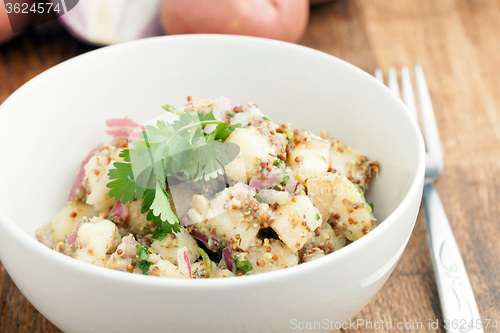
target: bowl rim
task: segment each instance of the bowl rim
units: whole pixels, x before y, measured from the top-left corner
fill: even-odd
[[[80,261],[50,249],[22,230],[12,219],[8,217],[0,205],[0,226],[7,231],[14,239],[25,247],[31,248],[46,259],[55,261],[59,264],[77,272],[95,277],[119,281],[123,283],[142,284],[155,287],[200,288],[226,288],[266,283],[277,279],[288,278],[314,270],[321,266],[334,263],[341,256],[348,256],[366,243],[371,242],[398,221],[398,216],[412,204],[412,198],[421,196],[425,170],[425,149],[423,139],[417,124],[411,118],[409,112],[405,112],[413,135],[416,139],[418,148],[417,154],[418,162],[415,173],[408,190],[400,203],[376,228],[369,233],[348,246],[316,260],[284,269],[252,275],[240,276],[236,278],[196,279],[161,278],[137,274],[132,274],[101,267]],[[245,42],[284,49],[293,52],[301,52],[317,57],[328,58],[339,66],[344,67],[380,87],[380,93],[384,94],[399,106],[402,113],[407,108],[402,101],[393,95],[390,90],[365,71],[333,55],[305,46],[287,42],[257,37],[234,35],[212,34],[190,34],[188,35],[174,35],[153,37],[117,44],[96,49],[74,57],[60,63],[44,71],[28,81],[10,95],[0,106],[0,120],[5,113],[5,109],[18,98],[22,98],[23,91],[37,86],[39,81],[43,81],[74,63],[90,58],[98,57],[102,54],[138,47],[149,44],[174,42],[178,40],[185,40],[189,42],[195,42],[200,40],[211,41]]]

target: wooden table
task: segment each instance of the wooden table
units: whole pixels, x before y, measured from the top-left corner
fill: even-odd
[[[312,8],[309,28],[301,43],[339,57],[371,73],[378,67],[386,71],[391,66],[422,64],[426,74],[435,109],[444,152],[445,170],[437,185],[466,265],[482,318],[500,321],[500,251],[497,241],[500,237],[500,132],[500,10],[500,0],[337,0],[332,3]],[[424,216],[420,214],[413,234],[399,264],[381,291],[356,317],[374,323],[423,323],[425,328],[429,320],[443,322],[430,258]],[[92,49],[69,36],[55,21],[32,30],[10,43],[0,47],[0,103],[29,79],[55,64]],[[0,263],[0,332],[60,332],[32,307],[16,287]],[[370,332],[369,326],[362,326],[357,329],[347,329],[342,332]],[[395,332],[416,332],[418,329],[402,329]],[[433,332],[444,331],[441,327]]]

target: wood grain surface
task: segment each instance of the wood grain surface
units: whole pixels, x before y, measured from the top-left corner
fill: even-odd
[[[411,66],[420,62],[425,71],[436,115],[444,152],[445,170],[438,181],[437,186],[464,259],[482,318],[500,321],[500,249],[498,243],[500,233],[500,129],[500,0],[337,0],[330,3],[314,7],[311,12],[310,24],[301,44],[335,55],[371,73],[378,67],[386,73],[389,67]],[[373,323],[403,323],[414,327],[398,329],[374,329],[367,324],[340,330],[343,332],[444,332],[429,250],[424,217],[421,211],[412,236],[400,262],[392,275],[379,293],[355,318]],[[32,29],[20,37],[0,47],[0,103],[28,80],[54,65],[93,48],[76,41],[54,21]],[[60,332],[23,297],[0,263],[0,332]],[[439,320],[439,329],[431,330],[427,328],[428,322]],[[486,332],[493,332],[498,329],[490,328]]]

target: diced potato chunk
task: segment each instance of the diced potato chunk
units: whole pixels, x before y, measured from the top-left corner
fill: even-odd
[[[305,182],[309,178],[317,177],[325,175],[328,171],[329,165],[328,161],[324,159],[322,155],[314,151],[306,149],[294,149],[290,151],[289,157],[289,163],[294,173],[295,178],[301,183]]]
[[[139,234],[144,235],[154,232],[155,226],[153,222],[148,220],[146,214],[141,214],[141,202],[135,200],[126,204],[128,211],[128,217],[126,221],[126,226],[135,234]]]
[[[253,269],[245,274],[254,274],[281,269],[297,265],[298,263],[298,256],[297,251],[291,249],[279,240],[273,239],[265,239],[262,243],[256,246],[251,246],[248,251],[248,255],[246,258],[252,265]]]
[[[307,131],[300,132],[300,137],[303,141],[292,148],[288,156],[288,163],[291,167],[294,173],[295,178],[301,183],[303,183],[310,178],[326,175],[330,165],[328,153],[330,144],[326,141]]]
[[[364,190],[368,188],[372,173],[378,172],[378,163],[368,160],[368,158],[359,151],[348,146],[343,142],[334,138],[330,137],[324,130],[321,134],[322,137],[330,142],[331,146],[328,158],[332,168],[342,175],[348,178],[349,180],[358,185]]]
[[[109,190],[106,186],[109,182],[108,172],[116,161],[121,162],[123,159],[119,155],[121,150],[113,146],[107,146],[98,150],[98,151],[89,161],[84,167],[85,173],[83,184],[84,189],[86,190],[87,196],[86,203],[95,207],[96,210],[103,211],[112,207],[116,201],[109,194]]]
[[[137,242],[132,234],[130,234],[124,237],[123,237],[120,244],[115,251],[109,258],[105,263],[105,267],[117,270],[124,271],[129,271],[129,265],[133,265],[137,257],[137,250],[136,245],[140,244]]]
[[[327,221],[333,213],[333,209],[332,204],[334,201],[337,192],[335,188],[335,182],[336,176],[332,174],[328,174],[327,176],[317,177],[306,180],[307,194],[311,200],[313,204],[318,210],[323,220]]]
[[[305,251],[302,255],[301,257],[301,261],[302,263],[307,262],[309,262],[325,256],[325,253],[319,248],[315,247],[310,250]]]
[[[77,229],[76,247],[75,258],[99,266],[104,266],[106,254],[113,252],[119,239],[118,231],[116,225],[110,221],[98,217],[91,219],[89,223],[84,223]]]
[[[234,246],[243,250],[247,250],[252,242],[254,242],[260,228],[258,224],[249,222],[241,211],[232,209],[220,214],[214,215],[207,220],[207,227],[215,231],[215,234],[222,235],[224,239],[234,241]]]
[[[219,268],[209,276],[211,277],[209,278],[221,278],[234,277],[235,275],[234,273],[227,269],[223,268]]]
[[[179,278],[186,278],[186,276],[179,271],[178,267],[168,260],[161,259],[161,256],[156,254],[149,254],[149,258],[148,258],[151,263],[149,270],[149,274],[156,276],[162,277]]]
[[[280,204],[284,204],[290,200],[290,195],[288,192],[284,191],[280,191],[269,189],[265,189],[261,190],[257,193],[256,198],[261,202],[266,203],[271,205],[276,203]]]
[[[254,200],[256,190],[240,182],[234,186],[226,189],[216,195],[210,203],[210,207],[207,213],[207,220],[206,225],[214,235],[220,236],[224,239],[231,242],[234,247],[245,250],[254,242],[260,227],[255,218],[255,210],[244,209],[253,202],[256,208],[270,208],[265,204],[258,205]]]
[[[346,238],[353,241],[358,239],[370,231],[375,227],[375,219],[371,211],[371,208],[366,202],[361,189],[351,182],[345,176],[335,173],[308,182],[308,193],[312,198],[314,204],[324,215],[329,217],[335,229],[339,230],[344,234]]]
[[[225,142],[237,144],[240,148],[242,155],[243,163],[245,168],[247,181],[257,172],[258,165],[262,162],[271,162],[275,160],[278,153],[276,147],[271,143],[270,139],[261,133],[254,127],[246,127],[242,128],[238,128],[227,138]],[[241,172],[241,161],[236,158],[228,164],[225,168],[226,175],[231,179],[240,180],[241,176],[237,173],[239,169]]]
[[[199,256],[199,254],[197,251],[198,246],[196,240],[188,233],[187,233],[183,227],[179,233],[174,233],[170,234],[162,240],[154,240],[150,247],[163,258],[162,259],[168,260],[173,263],[177,265],[177,260],[176,256],[179,249],[186,248],[188,253],[189,259],[191,263],[194,263]]]
[[[97,215],[98,213],[93,207],[80,202],[73,202],[62,208],[60,212],[56,215],[52,221],[37,231],[37,238],[47,246],[51,247],[60,242],[65,240],[67,236],[71,233],[76,223],[85,216],[86,217],[91,218]],[[41,234],[45,234],[45,237],[41,238]]]
[[[320,227],[316,229],[314,236],[306,244],[304,248],[306,250],[304,254],[309,254],[307,253],[316,250],[314,249],[319,249],[325,253],[323,254],[328,254],[340,249],[345,246],[346,242],[346,238],[339,230],[334,230],[330,224],[325,220]]]
[[[191,209],[188,210],[187,214],[192,223],[198,223],[206,221],[209,208],[210,208],[210,201],[202,195],[194,195],[192,199],[191,205]]]
[[[314,230],[321,225],[322,221],[318,211],[313,205],[310,199],[304,195],[299,195],[294,197],[285,204],[278,207],[275,213],[275,218],[271,225],[271,226],[276,232],[281,240],[291,249],[295,251],[301,249],[304,245],[314,234]]]

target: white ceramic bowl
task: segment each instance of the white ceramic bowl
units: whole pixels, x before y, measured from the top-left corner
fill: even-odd
[[[0,255],[3,264],[18,287],[36,308],[60,329],[69,332],[132,332],[156,330],[175,332],[277,332],[296,331],[309,322],[321,322],[323,326],[347,321],[364,307],[382,286],[396,265],[409,239],[420,204],[424,175],[424,147],[419,131],[401,102],[367,73],[330,55],[292,44],[256,38],[215,35],[190,35],[153,38],[100,49],[69,60],[37,76],[14,93],[0,108]],[[225,279],[181,280],[128,274],[86,264],[51,250],[34,240],[35,230],[51,219],[64,204],[80,161],[92,147],[109,139],[104,133],[105,119],[127,116],[142,121],[162,113],[161,106],[167,103],[182,106],[187,95],[211,98],[223,95],[239,102],[254,101],[276,121],[291,121],[293,125],[317,131],[324,129],[382,163],[381,172],[369,192],[368,201],[373,201],[380,225],[372,232],[349,246],[316,261],[279,271],[259,275]]]

